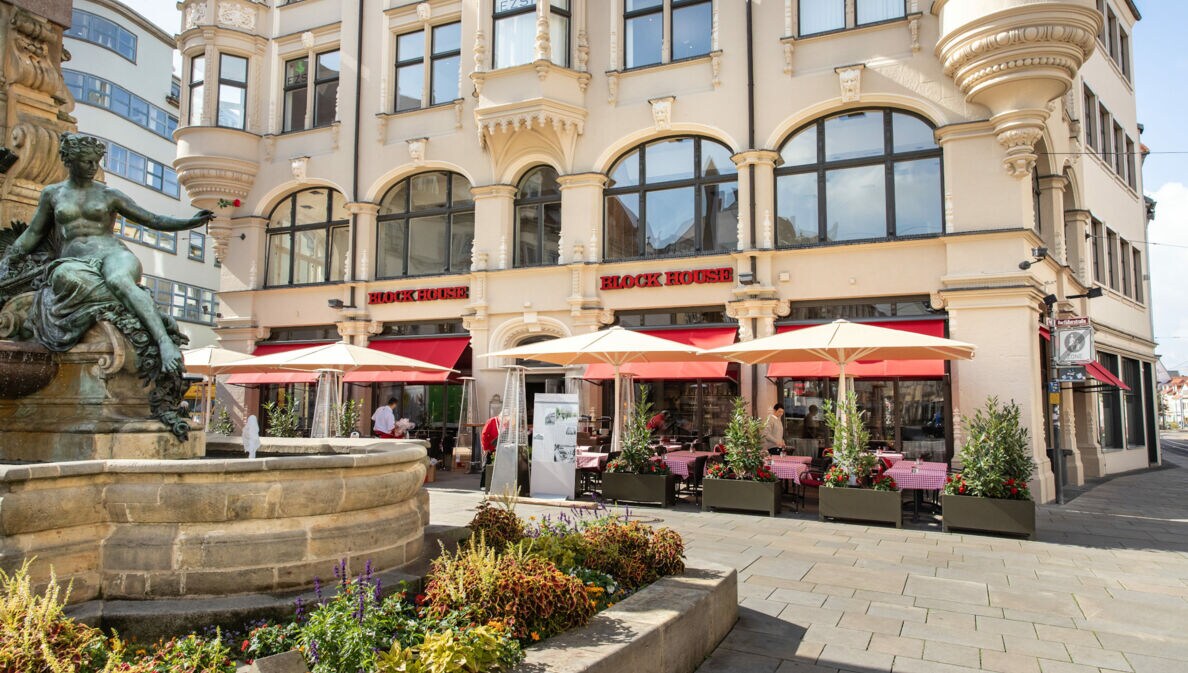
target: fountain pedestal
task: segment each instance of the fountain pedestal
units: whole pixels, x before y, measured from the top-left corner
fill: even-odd
[[[135,349],[111,323],[98,322],[77,346],[64,353],[51,353],[35,343],[0,341],[0,461],[23,461],[40,462],[115,459],[184,459],[202,457],[204,450],[204,433],[194,428],[183,443],[151,416],[145,389],[137,375]]]

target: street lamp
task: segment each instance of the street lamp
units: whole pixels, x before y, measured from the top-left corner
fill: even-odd
[[[1056,359],[1054,335],[1049,350],[1049,381],[1056,382],[1058,398],[1055,404],[1049,402],[1052,425],[1051,440],[1053,449],[1052,455],[1054,478],[1055,497],[1057,504],[1065,504],[1064,495],[1064,482],[1065,478],[1063,450],[1060,445],[1060,433],[1057,425],[1058,421],[1057,412],[1059,401],[1059,377]],[[1059,300],[1055,294],[1048,294],[1043,299],[1043,303],[1048,307],[1050,328],[1055,329],[1056,311],[1056,305]],[[1068,295],[1066,299],[1086,298],[1091,299],[1103,296],[1103,290],[1099,287],[1093,287],[1084,293]]]

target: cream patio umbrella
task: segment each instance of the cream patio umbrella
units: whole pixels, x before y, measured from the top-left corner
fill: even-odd
[[[684,362],[702,360],[702,351],[696,347],[615,326],[604,330],[534,343],[506,350],[489,353],[484,357],[504,357],[533,359],[563,366],[586,364],[608,364],[614,367],[614,397],[616,409],[612,435],[612,450],[617,451],[621,446],[621,431],[622,421],[619,407],[621,380],[620,369],[624,364],[645,362]]]
[[[391,371],[454,372],[452,369],[402,356],[340,342],[245,359],[225,365],[221,370],[245,373],[265,373],[283,370],[315,372],[319,374],[319,391],[316,398],[315,419],[328,419],[332,411],[332,398],[336,398],[341,382],[341,375],[348,372]],[[334,380],[333,393],[322,390]],[[327,421],[321,425],[331,424]]]
[[[215,385],[215,377],[227,365],[251,358],[248,354],[212,346],[198,348],[183,351],[183,360],[186,371],[204,375],[208,377],[205,394],[205,419],[204,428],[208,428],[212,416]]]
[[[846,364],[859,361],[939,359],[944,360],[972,360],[975,348],[972,344],[927,335],[852,322],[840,319],[833,322],[703,351],[705,355],[722,357],[748,364],[761,364],[783,362],[832,362],[839,367],[838,408],[840,412],[846,389]]]

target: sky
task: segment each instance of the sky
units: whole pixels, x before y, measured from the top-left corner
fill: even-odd
[[[1143,17],[1134,30],[1133,40],[1138,118],[1145,128],[1142,140],[1153,152],[1143,165],[1144,191],[1158,202],[1155,220],[1148,231],[1152,304],[1157,350],[1169,370],[1188,370],[1188,291],[1183,291],[1188,279],[1179,273],[1188,267],[1188,85],[1188,52],[1180,43],[1188,23],[1188,3],[1184,0],[1136,0]],[[123,0],[131,7],[173,34],[180,30],[180,14],[171,0]]]

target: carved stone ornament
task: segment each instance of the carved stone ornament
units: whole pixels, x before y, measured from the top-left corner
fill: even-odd
[[[419,164],[425,161],[428,138],[422,137],[420,138],[410,139],[406,141],[410,158],[414,163]]]
[[[307,172],[309,159],[308,155],[291,159],[290,166],[293,178],[297,181],[304,182],[307,178]]]
[[[223,0],[218,3],[217,20],[219,25],[239,29],[250,32],[255,30],[256,22],[256,13],[254,8],[231,0]]]
[[[1004,167],[1011,176],[1020,179],[1030,176],[1038,157],[1034,151],[1034,147],[1042,135],[1042,127],[1026,126],[1019,126],[999,132],[996,136],[998,141],[1006,150],[1006,155],[1003,161]]]
[[[861,76],[865,66],[861,64],[849,66],[834,69],[838,75],[842,102],[850,103],[859,101],[861,97]]]
[[[432,8],[429,2],[422,2],[417,5],[416,11],[418,19],[421,21],[429,21],[432,16]]]
[[[306,31],[301,34],[301,41],[304,48],[309,49],[314,48],[316,41],[315,34],[311,31]]]
[[[207,21],[207,4],[205,0],[196,0],[186,6],[184,26],[187,30],[206,23]]]
[[[665,131],[671,128],[673,105],[675,101],[675,97],[671,96],[660,98],[648,100],[652,109],[652,113],[655,129],[658,131]]]

